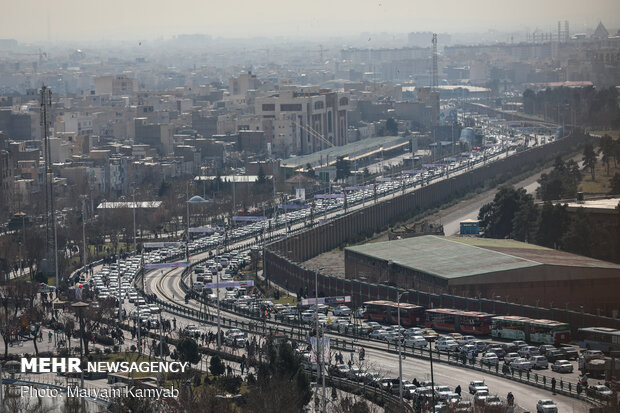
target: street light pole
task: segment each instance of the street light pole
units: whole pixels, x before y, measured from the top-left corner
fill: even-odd
[[[402,406],[403,400],[402,377],[402,357],[401,346],[400,333],[401,329],[400,302],[400,297],[408,292],[404,292],[397,295],[397,308],[398,316],[397,314],[398,324],[398,331],[397,329],[398,336],[397,338],[398,342],[398,346],[399,368],[399,400]]]

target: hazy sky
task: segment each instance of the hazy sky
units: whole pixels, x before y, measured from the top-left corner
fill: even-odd
[[[147,0],[46,0],[1,0],[4,6],[0,15],[0,38],[14,38],[22,42],[46,40],[65,41],[120,39],[149,39],[183,33],[206,33],[216,37],[246,37],[256,35],[272,36],[279,35],[299,37],[304,36],[349,35],[364,32],[394,32],[425,31],[448,32],[483,32],[490,29],[503,30],[533,30],[538,27],[547,30],[554,30],[558,20],[569,20],[573,33],[596,25],[600,19],[609,28],[620,27],[620,0],[593,0],[587,1],[565,0],[445,0],[441,1],[425,0],[285,0]]]

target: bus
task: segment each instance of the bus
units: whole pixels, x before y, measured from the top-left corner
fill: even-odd
[[[362,317],[367,320],[391,324],[398,324],[398,314],[397,312],[398,306],[396,302],[380,300],[382,301],[370,301],[363,303],[366,309]],[[402,326],[410,327],[415,326],[420,326],[424,324],[424,307],[413,304],[404,303],[400,303],[400,322]]]
[[[439,308],[440,309],[427,309],[425,319],[426,319],[425,326],[431,328],[442,331],[448,331],[457,332],[465,334],[484,335],[489,335],[491,331],[491,320],[494,315],[488,313]]]
[[[606,353],[613,351],[620,351],[620,330],[604,327],[590,327],[586,328],[582,328],[578,329],[578,342],[581,347],[590,350],[599,350]]]
[[[492,318],[491,325],[491,335],[495,338],[500,338],[516,340],[521,340],[534,343],[557,345],[570,342],[570,329],[569,324],[551,320],[539,319],[531,319],[526,317],[512,316],[498,316]]]

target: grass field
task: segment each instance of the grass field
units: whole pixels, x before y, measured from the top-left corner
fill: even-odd
[[[605,164],[600,161],[599,159],[595,168],[595,180],[593,180],[589,171],[583,171],[583,179],[579,186],[579,191],[583,192],[586,195],[607,195],[610,191],[610,187],[611,179],[615,173],[620,173],[620,164],[615,167],[613,161],[610,162],[610,167],[609,174],[607,174],[607,169]]]

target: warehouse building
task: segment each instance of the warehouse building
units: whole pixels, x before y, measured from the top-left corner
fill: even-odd
[[[439,294],[444,293],[467,297],[479,297],[546,307],[555,306],[579,311],[583,305],[585,311],[604,315],[617,316],[620,305],[617,294],[620,289],[620,265],[516,241],[479,238],[444,237],[432,235],[384,242],[370,243],[345,249],[345,278],[389,285]]]

